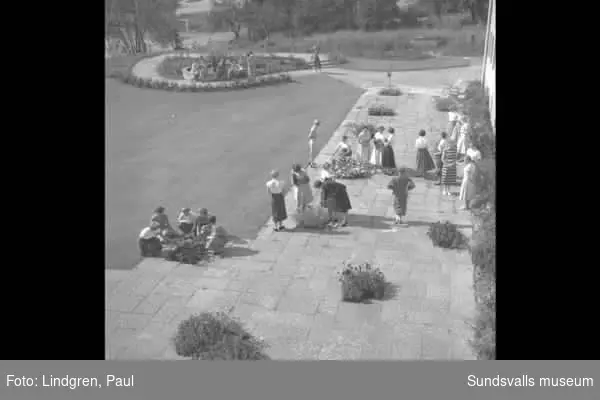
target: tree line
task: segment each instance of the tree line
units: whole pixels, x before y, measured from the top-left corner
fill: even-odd
[[[414,4],[400,7],[397,0],[250,0],[244,1],[222,0],[217,9],[209,14],[208,20],[214,30],[229,29],[239,40],[242,30],[246,29],[249,39],[258,40],[268,38],[271,33],[282,32],[289,36],[306,35],[318,32],[330,32],[338,30],[357,30],[372,31],[417,26],[422,18],[428,15],[440,17],[447,12],[468,12],[474,24],[486,20],[488,0],[416,0]],[[172,43],[177,40],[178,19],[175,14],[181,0],[105,0],[106,24],[107,36],[118,37],[134,53],[146,52],[146,45],[143,39],[148,36],[161,44]]]

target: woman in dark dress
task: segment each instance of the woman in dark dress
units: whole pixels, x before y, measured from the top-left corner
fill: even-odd
[[[272,217],[275,231],[280,231],[285,229],[283,221],[287,219],[287,214],[284,196],[284,191],[285,189],[283,181],[279,180],[279,171],[272,171],[271,174],[272,179],[266,183],[268,193],[271,197],[271,203]]]
[[[399,169],[397,177],[395,177],[388,183],[387,188],[392,191],[394,200],[393,204],[395,212],[395,224],[404,224],[403,219],[406,215],[407,212],[408,196],[409,191],[415,189],[415,184],[409,177],[405,167]]]
[[[393,148],[393,140],[395,132],[394,128],[390,127],[388,130],[388,136],[384,137],[382,154],[382,168],[385,173],[389,174],[395,171],[396,167],[395,156]]]
[[[321,206],[327,208],[329,216],[329,222],[334,223],[339,222],[339,226],[348,226],[347,213],[352,208],[347,191],[346,186],[330,178],[326,178],[323,181],[319,180],[315,181],[314,187],[317,189],[321,189]]]

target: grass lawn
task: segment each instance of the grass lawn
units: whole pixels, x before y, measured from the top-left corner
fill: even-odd
[[[404,61],[358,58],[347,57],[348,62],[339,66],[340,68],[359,71],[377,71],[384,72],[391,71],[395,72],[406,71],[413,71],[451,68],[466,67],[470,65],[471,61],[467,59],[455,57],[445,57],[422,60]]]
[[[306,161],[307,153],[306,135],[314,118],[322,121],[321,134],[317,141],[317,151],[323,146],[351,108],[362,90],[325,76],[308,76],[286,85],[231,92],[197,93],[180,93],[139,89],[111,79],[106,79],[106,250],[107,268],[130,269],[139,261],[137,242],[138,233],[148,222],[153,209],[159,205],[164,205],[173,224],[179,209],[186,206],[194,208],[207,207],[228,231],[243,238],[252,238],[269,217],[270,207],[265,185],[271,169],[278,168],[286,179],[292,163]]]

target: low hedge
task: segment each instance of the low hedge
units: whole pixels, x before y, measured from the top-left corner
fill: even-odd
[[[147,78],[137,77],[131,74],[121,77],[122,81],[140,88],[157,89],[184,92],[208,92],[215,91],[236,90],[273,85],[291,82],[292,80],[291,76],[285,72],[278,74],[264,75],[253,78],[233,81],[203,82],[178,81],[161,78]]]
[[[473,337],[470,343],[472,348],[478,359],[483,360],[496,360],[496,218],[495,211],[489,210],[477,215],[471,244],[471,255],[473,266],[473,280],[476,309]]]
[[[388,87],[389,88],[384,88],[379,91],[378,94],[378,95],[383,96],[400,96],[402,95],[402,91],[400,90],[401,89]]]
[[[379,104],[368,108],[368,115],[371,116],[394,116],[396,115],[395,111],[392,108]]]

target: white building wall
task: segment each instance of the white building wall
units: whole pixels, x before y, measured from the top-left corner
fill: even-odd
[[[495,78],[496,68],[496,0],[490,0],[488,18],[488,22],[486,36],[486,43],[483,64],[482,82],[487,91],[489,99],[489,105],[492,125],[495,131],[496,127],[496,82]]]

